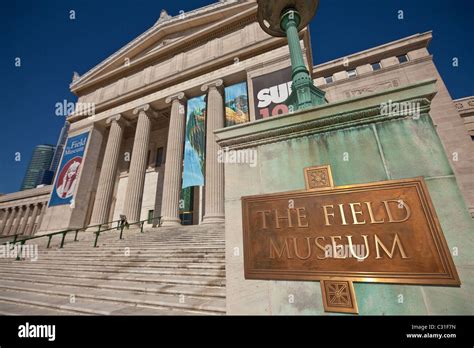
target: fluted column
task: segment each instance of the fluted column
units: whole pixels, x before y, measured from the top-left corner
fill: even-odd
[[[184,103],[186,99],[184,93],[179,93],[166,99],[167,103],[172,103],[170,120],[167,143],[166,156],[166,160],[164,176],[161,212],[163,226],[176,226],[180,225],[179,210],[179,206],[180,192],[182,180],[182,170],[185,124],[185,110]]]
[[[202,223],[205,224],[224,223],[224,164],[217,161],[219,147],[216,142],[216,138],[213,131],[224,127],[224,111],[223,88],[223,81],[219,79],[210,83],[203,85],[201,89],[204,92],[208,91],[207,104],[206,150],[205,181],[205,213]]]
[[[7,213],[7,209],[1,209],[0,227],[0,234],[2,230],[1,229]]]
[[[23,219],[19,227],[19,231],[17,231],[21,234],[24,234],[25,230],[31,210],[30,205],[27,205],[25,210]]]
[[[21,206],[18,207],[18,212],[16,216],[17,217],[15,221],[13,222],[12,229],[10,234],[19,234],[19,230],[18,230],[21,219],[23,215],[23,207]]]
[[[31,235],[33,231],[37,216],[38,216],[39,208],[39,203],[35,203],[34,206],[33,211],[31,217],[31,221],[30,225],[29,225],[26,233],[27,235]]]
[[[124,129],[127,123],[121,115],[116,115],[109,118],[105,123],[110,124],[110,129],[101,170],[91,219],[91,225],[102,224],[108,222],[113,195],[120,151]]]
[[[9,209],[11,208],[5,208],[6,211],[3,218],[0,228],[0,235],[6,234],[6,228],[7,224],[10,219],[11,213],[13,212]]]
[[[41,226],[42,221],[46,212],[47,207],[48,203],[47,201],[41,203],[42,205],[40,215],[39,217],[37,227],[38,225],[38,231]]]
[[[133,113],[138,115],[138,119],[132,153],[125,201],[124,212],[129,222],[136,222],[140,220],[140,216],[146,171],[147,165],[148,149],[150,137],[151,125],[151,119],[153,116],[153,112],[148,104],[147,104],[134,110]]]

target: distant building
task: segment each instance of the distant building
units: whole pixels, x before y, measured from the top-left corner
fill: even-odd
[[[21,190],[25,190],[35,188],[39,185],[43,184],[43,180],[45,176],[45,171],[49,170],[54,153],[55,149],[54,145],[37,145],[34,151],[26,173],[21,186]]]
[[[67,120],[64,125],[61,130],[61,131],[56,147],[51,164],[49,170],[53,172],[53,177],[59,165],[62,156],[63,150],[67,140],[70,124]]]
[[[44,170],[41,175],[41,179],[39,184],[47,185],[51,184],[54,178],[55,174],[60,162],[66,141],[67,141],[68,133],[70,125],[67,120],[61,130],[56,147],[55,148],[51,163],[49,168]]]

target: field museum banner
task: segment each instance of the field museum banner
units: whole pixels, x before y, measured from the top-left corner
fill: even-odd
[[[242,82],[237,84],[232,85],[225,88],[225,125],[226,127],[248,122],[249,120],[247,82]]]
[[[291,92],[291,67],[290,67],[253,78],[253,89],[255,114],[256,120],[288,113],[288,108],[285,102]]]
[[[56,181],[55,181],[49,204],[50,207],[59,205],[70,204],[74,197],[75,190],[77,185],[84,154],[88,139],[89,133],[87,132],[68,139],[63,154],[62,160],[56,176]]]
[[[187,100],[187,106],[186,131],[185,136],[184,164],[183,177],[183,183],[182,188],[204,185],[204,173],[205,151],[205,130],[206,106],[205,95]]]

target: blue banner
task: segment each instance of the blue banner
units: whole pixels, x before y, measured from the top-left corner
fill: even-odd
[[[205,95],[187,100],[187,106],[186,131],[185,138],[184,162],[183,177],[183,183],[182,188],[197,186],[204,186],[204,180],[205,147],[205,130],[206,106]]]
[[[247,86],[247,82],[242,82],[225,88],[225,109],[226,113],[225,122],[225,126],[227,127],[243,123],[249,122],[248,97]]]
[[[75,190],[77,185],[82,162],[89,134],[88,132],[69,138],[64,149],[61,165],[59,166],[49,203],[49,207],[59,205],[70,204],[74,197]]]

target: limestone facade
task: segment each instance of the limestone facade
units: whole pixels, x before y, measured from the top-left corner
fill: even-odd
[[[224,168],[217,162],[216,153],[219,148],[214,139],[213,131],[224,127],[223,87],[247,80],[250,122],[255,120],[252,78],[290,66],[290,59],[286,39],[270,37],[260,28],[256,18],[256,1],[229,0],[220,2],[174,17],[164,16],[147,31],[81,76],[76,76],[70,86],[71,91],[78,96],[78,104],[94,104],[95,115],[85,115],[79,111],[69,116],[70,137],[89,131],[89,136],[73,204],[42,209],[42,202],[38,208],[42,215],[40,233],[83,227],[117,220],[121,214],[126,214],[130,222],[144,220],[152,216],[163,216],[164,225],[179,224],[179,193],[181,189],[181,178],[186,107],[186,100],[201,95],[207,95],[207,130],[205,184],[202,190],[194,190],[194,223],[221,223],[225,220],[224,201]],[[312,71],[315,84],[325,91],[328,101],[332,102],[436,78],[438,91],[432,102],[431,115],[452,165],[466,201],[474,215],[473,145],[473,128],[471,99],[453,101],[436,68],[427,48],[433,34],[429,32],[409,37],[313,67]],[[16,193],[0,197],[1,220],[12,231],[18,213]],[[306,65],[313,61],[309,33],[306,28],[301,34],[301,44]],[[48,196],[38,193],[38,201],[47,202]],[[379,62],[381,68],[375,71],[372,64]],[[23,208],[33,215],[34,205],[29,208]],[[33,203],[37,191],[30,190]],[[463,105],[462,111],[457,105]]]
[[[19,234],[31,236],[38,230],[46,211],[51,189],[51,185],[43,187],[21,191],[6,195],[0,196],[0,236],[7,236]]]
[[[326,96],[330,103],[367,94],[379,92],[389,89],[409,85],[423,80],[436,79],[438,90],[432,102],[430,114],[455,174],[467,205],[472,216],[474,216],[474,170],[473,111],[474,102],[472,97],[465,98],[455,101],[451,97],[448,90],[433,61],[433,57],[428,50],[428,46],[432,38],[432,32],[418,34],[328,62],[314,67],[313,72],[315,84],[326,92]],[[348,77],[347,71],[356,70],[356,76]],[[380,63],[381,68],[375,71],[372,66],[375,63]],[[332,77],[334,82],[326,83],[326,77]],[[420,148],[413,151],[427,151]]]
[[[152,28],[82,76],[76,76],[70,90],[78,96],[78,103],[93,103],[96,114],[91,117],[78,112],[67,118],[71,123],[71,136],[89,130],[97,133],[97,146],[88,146],[84,159],[93,169],[81,172],[79,180],[85,204],[79,208],[76,198],[74,207],[54,207],[49,210],[41,229],[42,232],[102,224],[118,219],[121,214],[126,215],[129,222],[141,221],[154,216],[162,216],[164,225],[180,224],[179,208],[186,108],[186,99],[206,94],[207,110],[205,184],[202,190],[194,190],[194,223],[224,223],[224,178],[223,165],[217,161],[218,146],[213,138],[213,131],[224,127],[224,87],[239,82],[248,81],[250,72],[263,67],[272,72],[280,63],[289,65],[289,52],[284,39],[271,37],[261,30],[256,19],[256,3],[252,1],[224,1],[175,17],[163,16]],[[307,63],[311,60],[309,46],[309,31],[302,32],[301,41]],[[55,219],[56,211],[60,211],[67,216],[61,220]],[[163,155],[163,162],[158,164],[158,153]]]
[[[455,107],[462,118],[467,132],[470,137],[474,142],[474,96],[470,96],[463,98],[457,99],[453,101]]]

